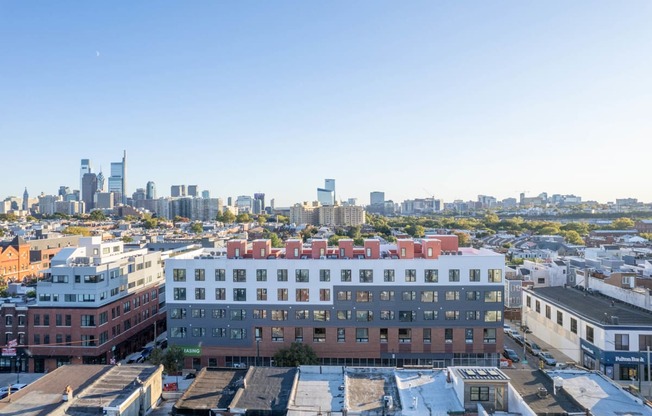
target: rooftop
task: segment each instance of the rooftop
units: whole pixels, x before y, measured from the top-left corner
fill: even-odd
[[[510,382],[514,388],[533,411],[538,414],[566,414],[582,412],[583,409],[579,406],[569,397],[563,394],[553,394],[553,384],[552,380],[539,370],[528,369],[513,369],[509,370]],[[545,388],[549,394],[545,397],[540,397],[538,393],[541,387]]]
[[[370,412],[372,411],[381,412],[384,407],[384,396],[391,396],[394,401],[394,407],[401,407],[397,400],[398,392],[396,382],[394,375],[394,368],[347,368],[345,375],[345,383],[346,389],[345,402],[347,410],[353,412]]]
[[[335,366],[300,366],[300,375],[293,400],[289,407],[289,415],[295,416],[304,415],[314,415],[317,411],[328,412],[342,412],[344,405],[344,371],[343,367]]]
[[[464,412],[464,406],[459,400],[451,383],[447,383],[447,374],[446,370],[428,370],[424,371],[410,370],[397,370],[396,375],[397,385],[402,406],[401,414],[405,416],[411,416],[426,415],[430,414],[443,415],[455,412]]]
[[[238,391],[238,393],[231,404],[231,408],[236,408],[256,410],[267,410],[283,412],[287,409],[290,393],[294,384],[297,368],[271,367],[250,367],[245,378],[246,382],[246,387]]]
[[[239,387],[242,387],[242,383],[248,370],[238,370],[223,368],[212,368],[208,367],[201,370],[194,381],[188,389],[175,404],[175,409],[183,410],[216,409],[226,409],[233,399]]]
[[[618,316],[618,325],[629,325],[652,326],[652,313],[598,294],[592,294],[576,289],[568,287],[567,288],[561,287],[547,287],[531,289],[533,293],[550,302],[566,308],[591,321],[599,325],[611,326],[611,316]],[[605,316],[610,320],[605,322]]]

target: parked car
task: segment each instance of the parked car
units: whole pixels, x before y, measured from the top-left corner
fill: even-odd
[[[545,364],[549,366],[556,366],[557,363],[555,359],[550,353],[541,351],[539,354],[539,358],[544,361]]]
[[[513,338],[516,343],[520,345],[523,345],[525,340],[524,339],[520,334],[516,334],[518,335],[514,335]]]
[[[26,386],[26,384],[13,384],[12,386],[0,388],[0,399],[3,399],[7,397],[10,393],[13,394],[17,392]]]
[[[505,323],[503,327],[504,329],[504,333],[509,335],[510,334],[512,330],[511,326],[510,326],[506,324]]]
[[[519,362],[520,360],[519,356],[518,355],[514,350],[507,348],[505,348],[503,352],[503,356],[506,358],[507,358],[513,362]]]
[[[526,343],[526,347],[528,351],[532,354],[536,356],[540,355],[539,354],[542,350],[540,346],[534,342],[527,339]]]
[[[153,350],[153,347],[145,347],[141,352],[142,361],[140,362],[147,360],[150,356]]]
[[[520,333],[515,329],[511,329],[508,333],[507,331],[507,335],[513,338],[517,336],[520,336]]]

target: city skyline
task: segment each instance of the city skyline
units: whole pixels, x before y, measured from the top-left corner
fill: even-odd
[[[542,192],[579,195],[585,200],[610,201],[627,197],[652,202],[652,191],[645,182],[652,124],[647,108],[652,107],[650,2],[557,1],[535,4],[506,1],[497,3],[377,2],[310,4],[289,1],[261,4],[195,3],[90,4],[79,2],[50,4],[25,2],[0,4],[0,22],[9,41],[0,45],[5,64],[0,70],[0,136],[4,143],[23,143],[28,147],[9,145],[3,149],[3,168],[17,179],[1,181],[0,196],[20,196],[26,186],[30,195],[55,194],[60,185],[78,188],[80,159],[91,158],[94,172],[107,172],[125,148],[129,154],[128,195],[154,181],[161,197],[175,184],[197,184],[216,198],[263,192],[282,206],[316,199],[315,190],[327,178],[337,179],[337,199],[356,198],[366,205],[371,191],[383,191],[393,201],[434,196],[444,200],[476,200],[478,194],[517,198],[521,191],[532,197]]]

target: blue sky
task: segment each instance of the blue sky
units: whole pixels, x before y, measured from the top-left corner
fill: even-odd
[[[263,191],[279,205],[313,199],[324,178],[336,178],[338,197],[355,197],[368,204],[369,192],[379,190],[395,201],[432,195],[446,200],[475,199],[479,193],[504,198],[521,193],[573,193],[604,202],[628,196],[651,202],[650,161],[652,142],[652,1],[575,1],[424,1],[234,2],[192,1],[90,2],[0,1],[0,138],[4,180],[0,182],[0,195],[20,195],[26,185],[31,195],[56,193],[60,184],[78,188],[80,159],[88,158],[108,176],[110,161],[118,161],[126,148],[129,162],[128,193],[154,180],[161,195],[169,195],[170,184],[195,184],[222,198]]]

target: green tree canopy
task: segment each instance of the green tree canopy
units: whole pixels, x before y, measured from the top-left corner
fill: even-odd
[[[239,223],[248,223],[252,221],[248,213],[241,213],[243,214],[238,214],[236,217],[236,222]]]
[[[203,226],[201,222],[196,222],[191,225],[190,230],[196,234],[199,234],[203,232]]]
[[[68,226],[61,232],[64,234],[69,235],[73,235],[90,236],[91,232],[89,228],[85,227],[77,226]]]
[[[227,209],[221,214],[221,218],[218,220],[226,224],[232,224],[236,221],[236,216],[230,210]]]
[[[168,374],[172,374],[180,372],[183,368],[183,364],[185,356],[182,348],[173,344],[163,352],[160,348],[155,348],[152,352],[149,359],[150,363],[154,365],[164,365],[164,371]]]
[[[294,342],[288,347],[278,350],[274,356],[275,365],[281,367],[296,367],[302,365],[315,365],[319,363],[319,359],[313,349],[308,344],[302,343]]]
[[[284,245],[282,240],[277,234],[272,232],[273,233],[269,233],[269,238],[271,241],[271,243],[272,247],[277,248],[283,247]]]
[[[93,221],[104,221],[108,218],[107,217],[101,210],[93,210],[89,215],[89,219],[91,219]]]
[[[462,232],[454,232],[454,234],[458,236],[458,243],[460,247],[470,247],[471,245],[471,239],[469,235],[469,234]]]
[[[635,228],[634,227],[635,224],[633,220],[629,218],[623,217],[624,218],[619,218],[613,221],[611,225],[611,229],[622,230]]]

